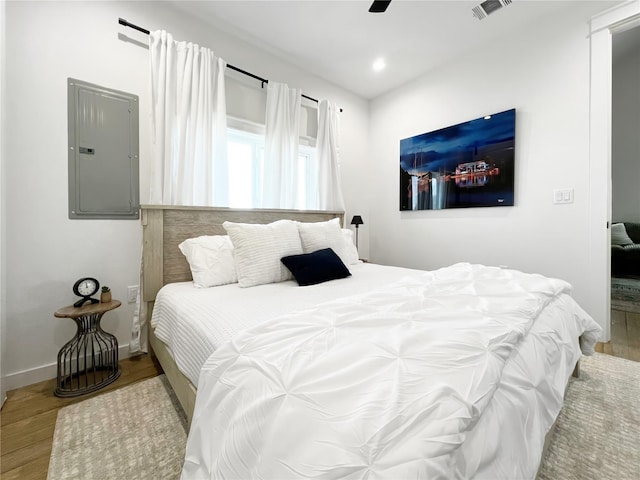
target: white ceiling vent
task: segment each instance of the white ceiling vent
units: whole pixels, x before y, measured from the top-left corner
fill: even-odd
[[[484,19],[489,15],[498,10],[512,3],[513,0],[486,0],[479,5],[473,8],[473,15],[480,20]]]

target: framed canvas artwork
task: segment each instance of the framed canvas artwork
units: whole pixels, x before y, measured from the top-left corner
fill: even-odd
[[[469,207],[514,206],[515,122],[515,108],[455,125],[401,140],[400,147],[400,210],[424,210]]]

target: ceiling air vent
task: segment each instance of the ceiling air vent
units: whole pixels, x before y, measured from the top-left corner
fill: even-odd
[[[473,15],[480,20],[484,19],[484,18],[503,7],[508,5],[512,3],[512,0],[486,0],[479,5],[473,8]]]

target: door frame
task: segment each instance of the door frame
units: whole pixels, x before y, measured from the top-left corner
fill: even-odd
[[[640,0],[632,0],[595,15],[590,22],[590,79],[589,168],[590,172],[589,239],[590,264],[593,272],[590,291],[596,294],[594,309],[591,314],[604,330],[599,341],[606,342],[611,340],[610,311],[611,306],[610,249],[611,195],[611,143],[612,87],[612,34],[640,25]]]

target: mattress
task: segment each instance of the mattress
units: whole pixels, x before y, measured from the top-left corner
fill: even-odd
[[[350,267],[353,277],[312,287],[298,287],[293,281],[241,290],[233,285],[198,291],[189,284],[167,285],[158,295],[152,321],[158,338],[167,343],[179,367],[199,388],[182,478],[505,478],[535,478],[545,436],[560,410],[567,380],[582,351],[577,339],[583,334],[582,353],[590,354],[600,328],[570,297],[570,286],[564,282],[492,268],[460,264],[433,273],[364,264]],[[393,391],[394,376],[377,378],[380,372],[394,371],[395,355],[405,357],[407,348],[416,354],[411,357],[425,368],[410,384],[437,394],[435,417],[429,417],[429,408],[411,416],[408,405],[399,417],[409,417],[414,421],[379,421],[388,417],[395,400],[381,399],[372,403],[383,405],[380,411],[356,408],[357,413],[332,424],[336,411],[351,411],[364,396]],[[296,377],[323,387],[313,389],[312,409],[282,408],[282,398],[291,398],[280,391],[281,365],[291,365],[290,350],[304,360],[293,363]],[[413,336],[411,322],[372,342],[367,336],[379,323],[393,325],[418,312],[414,325],[429,323],[429,329]],[[331,369],[309,366],[340,343],[334,325],[346,321],[353,336],[335,358],[326,354]],[[455,321],[464,326],[452,359],[449,346],[438,345],[438,339],[457,329]],[[365,365],[370,359],[391,358],[391,364]],[[390,345],[401,345],[405,354],[391,353]],[[483,363],[483,344],[492,362]],[[342,372],[351,371],[352,378],[345,381]],[[534,296],[523,287],[540,289]],[[470,377],[470,386],[456,381]],[[261,344],[263,354],[253,357]],[[411,434],[412,425],[423,425]],[[240,384],[250,379],[250,388]],[[233,370],[244,362],[244,370]],[[511,301],[520,296],[520,305]],[[526,285],[515,282],[525,278]]]

